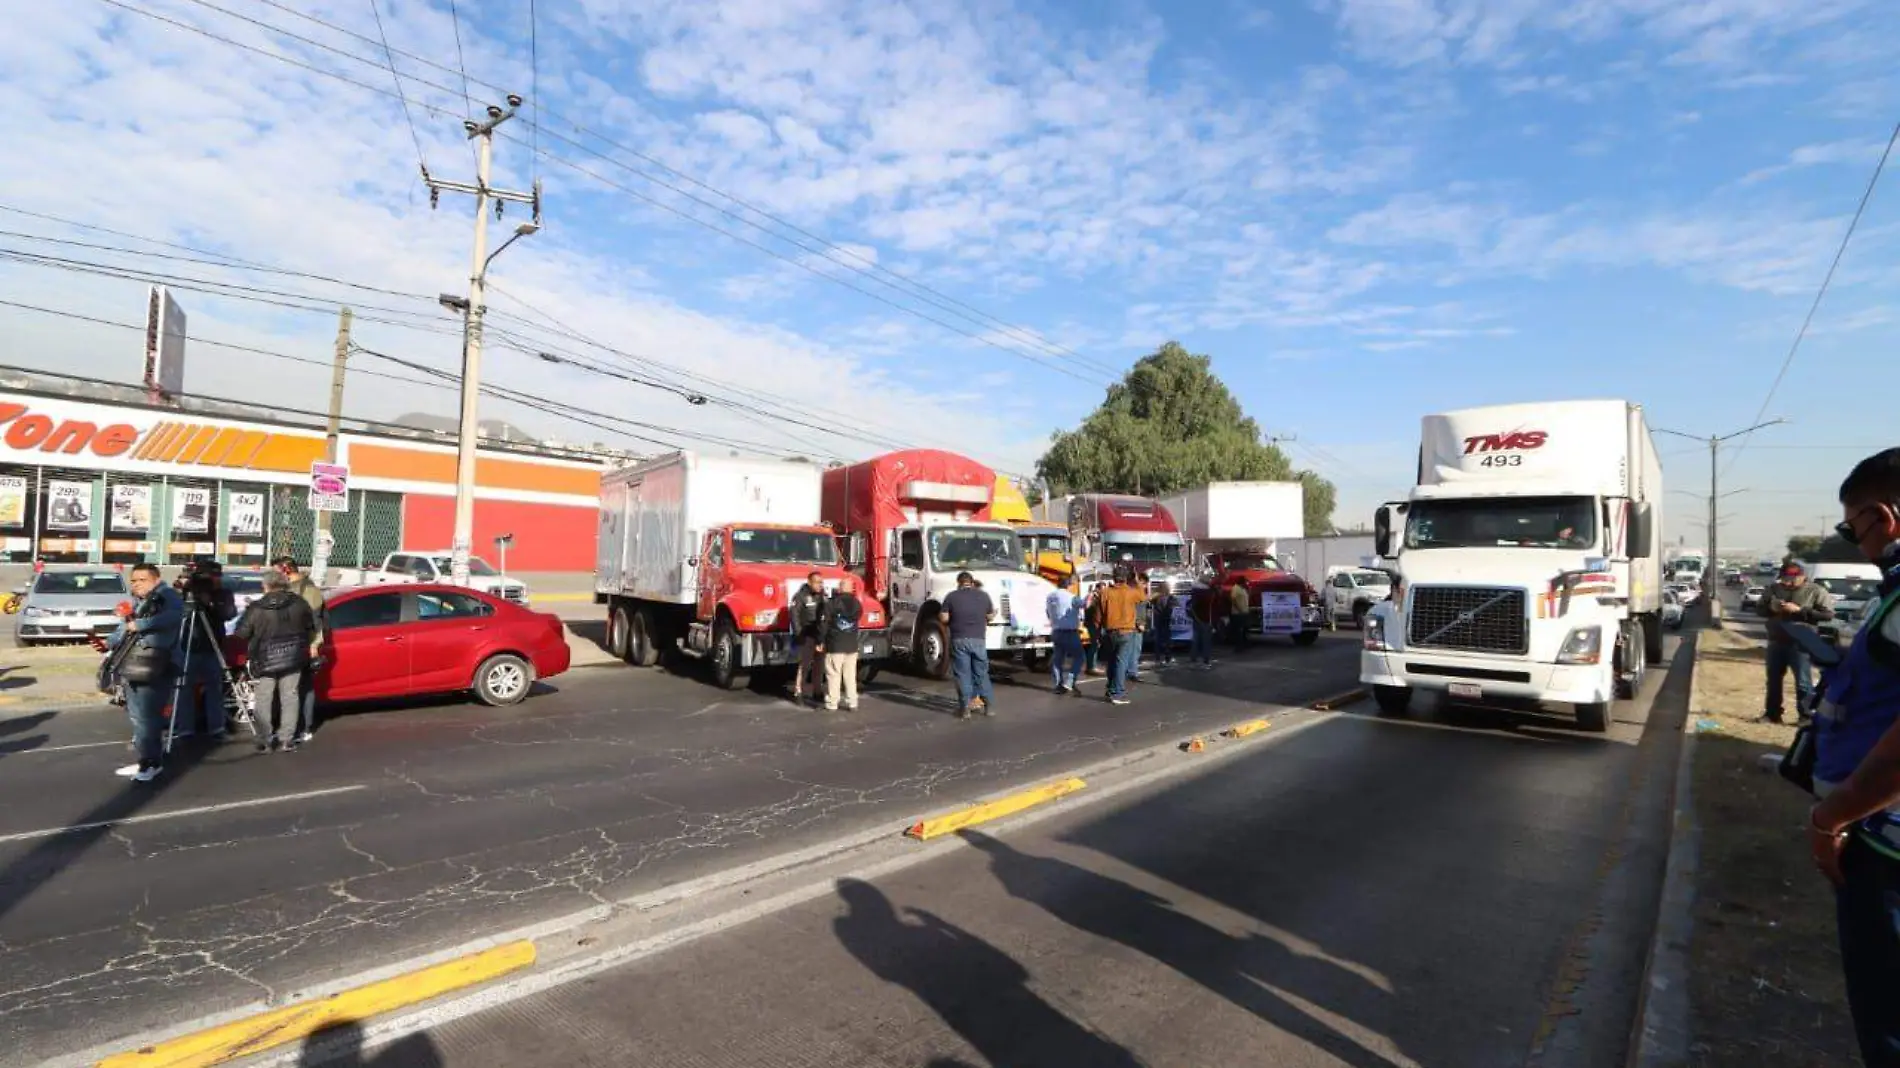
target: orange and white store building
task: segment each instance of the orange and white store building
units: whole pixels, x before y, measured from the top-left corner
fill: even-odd
[[[284,552],[309,560],[316,526],[307,502],[312,464],[326,458],[322,427],[274,421],[268,413],[243,421],[160,406],[75,400],[54,392],[0,390],[0,563],[176,563],[212,556],[229,565],[258,565]],[[512,534],[506,563],[510,571],[592,571],[600,477],[607,464],[598,458],[485,442],[478,456],[474,552],[496,563],[494,538]],[[453,443],[347,430],[339,438],[338,461],[349,468],[348,509],[332,516],[333,566],[373,566],[391,551],[448,549],[452,539],[456,455]]]

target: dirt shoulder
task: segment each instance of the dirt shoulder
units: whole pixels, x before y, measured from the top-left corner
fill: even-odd
[[[1837,1068],[1857,1063],[1836,948],[1832,890],[1807,861],[1804,825],[1811,799],[1759,763],[1763,754],[1779,754],[1793,736],[1793,728],[1752,723],[1762,707],[1765,668],[1760,643],[1722,631],[1706,630],[1699,635],[1697,684],[1691,699],[1690,728],[1696,731],[1692,789],[1700,846],[1689,960],[1692,1049],[1690,1064],[1709,1068],[1767,1064],[1782,1068]]]

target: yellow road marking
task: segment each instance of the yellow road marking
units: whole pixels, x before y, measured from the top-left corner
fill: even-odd
[[[104,1059],[97,1068],[201,1068],[248,1056],[305,1038],[330,1028],[356,1022],[530,966],[536,960],[534,943],[526,940],[510,943],[421,970],[298,1005],[289,1006]]]
[[[1222,736],[1235,739],[1243,738],[1268,728],[1270,724],[1268,720],[1259,719],[1236,725],[1222,732]]]
[[[1071,778],[1035,787],[995,800],[982,803],[949,813],[920,820],[905,831],[906,836],[920,841],[932,839],[977,824],[1001,818],[1079,791],[1087,785],[1081,778]]]

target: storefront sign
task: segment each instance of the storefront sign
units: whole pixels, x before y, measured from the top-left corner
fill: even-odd
[[[264,494],[256,492],[234,492],[229,495],[227,522],[228,536],[237,538],[263,537],[265,524],[264,511],[265,505]]]
[[[24,476],[0,476],[0,526],[9,527],[17,527],[24,526],[26,521],[27,481]]]
[[[207,488],[173,486],[171,490],[172,508],[172,519],[171,530],[175,533],[206,533],[210,528],[211,490]]]
[[[216,468],[299,474],[324,453],[325,440],[319,435],[218,420],[160,418],[167,412],[147,411],[50,398],[0,399],[0,453],[15,461],[29,463],[56,461],[65,465],[167,473],[183,468]]]
[[[44,528],[54,531],[91,531],[93,487],[92,483],[55,480],[46,482],[47,511]]]
[[[76,455],[85,452],[104,458],[118,457],[126,453],[137,441],[141,431],[129,423],[120,422],[103,425],[88,420],[67,418],[58,419],[32,410],[25,403],[3,402],[0,406],[0,438],[11,449],[23,451],[35,450],[45,453]]]
[[[348,490],[349,468],[345,465],[318,462],[312,464],[307,508],[312,511],[348,512]]]
[[[111,489],[110,527],[113,531],[132,533],[151,530],[151,502],[152,488],[147,485],[113,485]]]

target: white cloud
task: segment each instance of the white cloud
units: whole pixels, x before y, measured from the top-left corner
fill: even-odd
[[[1880,157],[1885,141],[1855,139],[1805,145],[1790,151],[1784,162],[1752,171],[1740,178],[1740,184],[1751,184],[1768,180],[1803,168],[1839,164],[1848,164],[1871,167]]]

